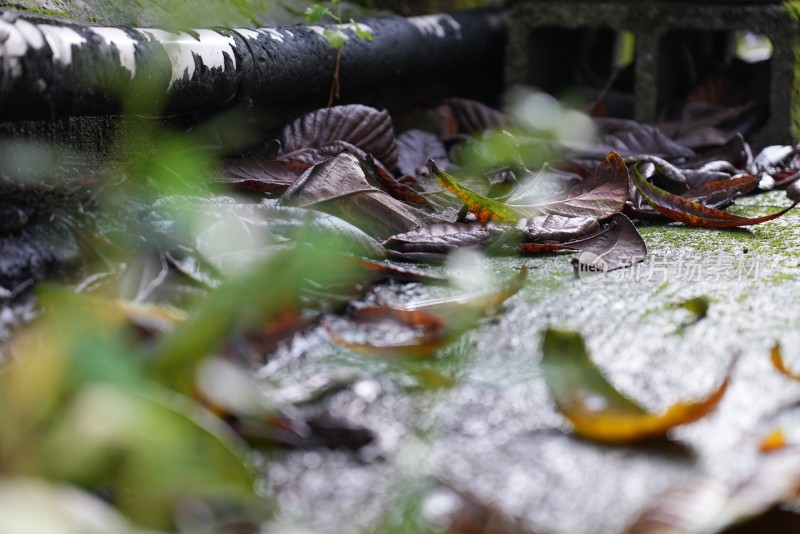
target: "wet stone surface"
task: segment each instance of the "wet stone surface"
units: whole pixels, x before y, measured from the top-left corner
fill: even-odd
[[[493,317],[485,320],[430,359],[414,364],[453,379],[454,387],[420,388],[419,379],[403,363],[355,354],[332,343],[321,326],[283,345],[259,373],[271,386],[313,382],[337,374],[350,376],[350,385],[326,397],[328,413],[375,431],[377,441],[357,452],[323,450],[282,452],[266,463],[262,491],[277,496],[280,512],[273,526],[293,526],[309,532],[367,531],[386,518],[391,508],[421,480],[431,476],[502,511],[536,533],[603,533],[624,531],[646,504],[675,484],[705,472],[726,480],[742,480],[755,466],[761,441],[774,427],[783,427],[790,439],[800,417],[800,385],[775,371],[769,359],[771,345],[781,342],[788,367],[800,370],[800,253],[800,213],[796,209],[782,218],[747,230],[719,231],[673,226],[638,225],[650,251],[646,262],[587,283],[575,277],[567,253],[540,257],[486,259],[486,267],[500,279],[509,279],[522,264],[530,269],[526,285]],[[718,385],[733,358],[738,358],[728,392],[716,410],[701,421],[672,430],[670,440],[633,446],[599,445],[571,436],[569,424],[555,409],[539,370],[541,333],[550,324],[575,328],[585,336],[590,355],[614,386],[650,410],[660,412],[675,403],[704,397]],[[788,204],[783,192],[741,199],[731,212],[755,217]],[[711,300],[707,316],[698,320],[678,303],[703,295]],[[402,297],[395,286],[380,288],[377,297],[390,301]],[[426,290],[412,287],[405,298],[419,297]],[[430,272],[441,273],[444,267],[429,267]]]

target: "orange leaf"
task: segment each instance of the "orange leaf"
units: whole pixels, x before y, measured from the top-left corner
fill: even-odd
[[[583,339],[578,332],[550,328],[544,334],[542,365],[545,381],[558,408],[573,425],[575,434],[595,441],[609,443],[624,443],[664,437],[671,428],[699,420],[713,410],[724,395],[729,382],[730,369],[721,384],[706,398],[695,402],[677,403],[661,414],[649,413],[638,404],[621,394],[608,382],[588,356]]]

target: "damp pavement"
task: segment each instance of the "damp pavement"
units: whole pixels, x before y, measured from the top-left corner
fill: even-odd
[[[356,452],[324,449],[284,452],[263,459],[261,491],[276,498],[279,511],[271,527],[303,532],[363,532],[385,523],[434,479],[502,511],[534,533],[607,533],[624,531],[646,504],[672,486],[704,473],[735,482],[749,475],[757,461],[761,439],[780,426],[791,441],[800,417],[800,384],[778,373],[770,362],[770,348],[780,341],[788,367],[800,370],[800,209],[757,227],[725,231],[656,224],[638,224],[650,252],[645,263],[587,282],[574,276],[569,253],[541,257],[484,259],[484,266],[502,280],[511,277],[522,264],[529,268],[527,283],[500,310],[430,359],[412,363],[453,379],[452,387],[422,388],[405,363],[355,354],[332,343],[320,326],[284,344],[259,372],[266,387],[309,386],[343,380],[348,385],[325,398],[327,413],[375,431],[378,440]],[[625,447],[596,444],[571,436],[569,423],[555,410],[539,369],[541,334],[550,325],[576,328],[585,336],[591,356],[613,385],[649,409],[660,412],[675,403],[704,397],[718,385],[733,358],[738,358],[727,393],[715,411],[700,421],[674,429],[667,441]],[[740,199],[730,210],[746,217],[766,214],[790,204],[781,191]],[[426,295],[427,288],[384,286],[370,298],[397,303]],[[707,316],[698,320],[678,303],[704,295],[710,303]],[[444,267],[424,267],[440,275]]]

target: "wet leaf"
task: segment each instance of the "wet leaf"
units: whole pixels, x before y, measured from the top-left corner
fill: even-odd
[[[507,125],[511,122],[505,115],[493,109],[478,101],[462,98],[449,98],[444,101],[443,105],[450,111],[458,129],[458,133],[470,135],[485,130],[493,128],[499,128]]]
[[[523,266],[515,277],[498,289],[476,293],[468,293],[452,297],[436,298],[421,300],[404,305],[403,309],[410,311],[423,311],[439,313],[448,320],[452,317],[465,312],[476,312],[483,315],[492,314],[500,305],[519,291],[527,278],[528,268]]]
[[[649,506],[630,527],[627,534],[714,534],[724,531],[729,527],[762,514],[785,499],[791,499],[800,485],[800,452],[795,448],[778,450],[771,454],[762,456],[754,471],[744,481],[733,481],[704,476],[697,477],[668,491]]]
[[[632,223],[625,215],[619,213],[614,215],[608,226],[602,232],[578,241],[563,244],[582,252],[572,262],[578,274],[595,273],[604,273],[629,266],[644,260],[647,254],[646,244]]]
[[[661,132],[658,128],[630,120],[605,118],[597,120],[598,125],[604,130],[605,134],[592,154],[600,157],[610,151],[615,151],[624,157],[644,154],[653,155],[669,159],[693,157],[694,152],[684,146],[677,144]]]
[[[754,174],[759,174],[763,172],[770,174],[776,173],[784,168],[783,164],[788,162],[787,160],[796,154],[796,150],[793,146],[785,145],[771,145],[763,148],[759,154],[755,156],[753,163],[754,170]]]
[[[433,285],[445,285],[448,283],[446,278],[432,275],[420,271],[379,263],[361,258],[357,260],[362,268],[368,273],[371,280],[378,282],[390,280],[399,282],[412,283],[423,283]]]
[[[560,243],[580,238],[601,231],[601,226],[596,219],[588,217],[566,217],[559,215],[542,215],[519,221],[517,228],[524,232],[528,240],[539,243],[554,242]]]
[[[338,450],[357,451],[376,440],[376,436],[373,431],[345,418],[324,413],[312,416],[296,413],[293,410],[283,414],[278,414],[266,421],[260,418],[245,418],[236,422],[236,429],[247,442],[255,446],[296,450],[311,450],[323,448]]]
[[[435,134],[422,130],[415,129],[403,132],[397,136],[398,156],[397,166],[400,174],[417,177],[423,172],[427,172],[425,166],[427,161],[431,159],[436,160],[442,170],[447,171],[448,161],[447,151],[442,141]]]
[[[629,195],[629,183],[627,167],[621,157],[613,152],[609,152],[593,174],[585,181],[568,191],[565,198],[549,201],[543,201],[533,205],[523,206],[514,205],[515,209],[524,210],[531,214],[554,214],[569,217],[592,217],[598,219],[605,219],[622,210]]]
[[[351,154],[362,160],[367,156],[367,152],[348,142],[339,140],[327,143],[317,147],[306,147],[290,152],[284,154],[279,157],[277,161],[286,161],[309,166],[315,165],[346,152]]]
[[[354,104],[320,109],[297,119],[283,130],[280,140],[285,153],[308,147],[321,147],[334,141],[344,141],[356,146],[365,152],[373,154],[377,159],[389,168],[394,168],[397,163],[397,148],[391,118],[386,110],[381,111],[367,106]]]
[[[310,165],[299,162],[289,161],[253,160],[229,159],[222,162],[223,174],[215,180],[238,190],[277,196],[283,193]]]
[[[784,449],[787,445],[786,437],[782,429],[776,428],[761,440],[759,447],[760,452],[764,453],[768,453]]]
[[[723,207],[730,204],[734,199],[751,192],[757,187],[758,181],[754,175],[745,175],[738,177],[712,181],[695,188],[689,190],[681,195],[685,198],[711,208],[716,208]]]
[[[368,181],[386,192],[394,198],[410,204],[429,209],[434,211],[434,207],[428,199],[407,185],[398,182],[371,157],[368,153],[362,166]]]
[[[349,349],[363,354],[387,357],[417,358],[431,355],[445,342],[446,332],[444,319],[436,313],[417,310],[405,310],[386,306],[361,308],[352,313],[350,323],[326,321],[325,326],[330,337],[338,344]],[[337,323],[341,328],[334,328]]]
[[[741,217],[708,207],[665,191],[646,181],[634,167],[633,182],[643,198],[663,215],[673,220],[694,226],[710,228],[728,228],[758,224],[775,219],[786,213],[795,206],[797,202],[785,209],[770,215],[754,218]]]
[[[543,354],[541,364],[546,384],[557,407],[572,424],[576,434],[590,440],[609,443],[625,443],[665,437],[670,429],[676,426],[693,422],[705,416],[715,408],[727,389],[730,373],[716,390],[701,401],[676,404],[661,414],[649,413],[639,405],[617,391],[606,379],[588,356],[582,336],[575,331],[550,328],[545,331],[543,342]]]
[[[397,233],[407,231],[432,221],[431,217],[424,213],[395,199],[383,191],[370,185],[356,157],[346,153],[314,166],[305,173],[281,197],[280,204],[286,206],[313,207],[332,212],[374,236],[385,238]]]
[[[482,247],[503,235],[507,229],[490,222],[488,223],[436,223],[418,228],[411,231],[392,236],[383,242],[385,247],[402,253],[419,252],[446,254],[463,247],[473,246]]]
[[[771,360],[775,368],[784,375],[796,381],[800,381],[800,373],[797,373],[791,370],[786,366],[782,356],[781,344],[777,343],[771,348]]]
[[[474,214],[479,222],[497,221],[502,222],[516,222],[530,214],[523,211],[481,195],[459,184],[449,175],[439,169],[433,160],[429,160],[427,164],[428,169],[435,175],[441,186],[454,194],[467,205],[470,212]]]

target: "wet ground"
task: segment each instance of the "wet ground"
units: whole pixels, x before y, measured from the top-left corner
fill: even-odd
[[[646,504],[673,485],[705,472],[727,480],[740,480],[752,471],[759,455],[759,443],[776,426],[800,438],[800,384],[776,372],[770,361],[770,347],[780,341],[788,365],[800,372],[800,211],[794,210],[782,218],[753,228],[725,231],[699,229],[676,225],[638,225],[650,251],[645,263],[587,282],[575,277],[566,253],[541,257],[486,259],[484,267],[506,280],[523,264],[530,270],[526,284],[500,311],[429,360],[409,365],[355,354],[332,343],[322,327],[310,330],[279,349],[260,372],[269,386],[313,385],[340,379],[350,384],[325,400],[328,413],[374,430],[379,440],[355,452],[323,449],[283,452],[265,460],[261,491],[277,497],[279,513],[274,526],[295,527],[302,532],[358,532],[397,521],[405,508],[420,505],[429,516],[448,503],[430,495],[419,504],[418,498],[433,478],[499,509],[535,533],[608,533],[624,531]],[[733,358],[739,358],[727,393],[716,410],[699,422],[673,430],[670,441],[634,446],[597,445],[571,436],[569,425],[552,404],[539,369],[541,334],[548,325],[568,326],[582,331],[592,357],[614,386],[655,412],[678,402],[703,397],[718,385]],[[747,216],[765,215],[789,204],[783,192],[741,199],[730,211]],[[426,288],[385,286],[373,297],[400,303],[426,293]],[[711,301],[707,316],[693,323],[694,315],[676,304],[702,295]],[[453,380],[452,387],[423,387],[420,367]],[[427,267],[431,272],[442,273],[443,267]]]

